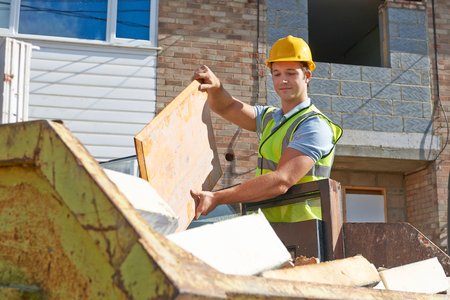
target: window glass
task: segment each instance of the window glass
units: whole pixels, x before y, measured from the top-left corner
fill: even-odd
[[[9,28],[9,24],[10,6],[11,0],[0,0],[0,28]]]
[[[137,39],[144,40],[149,40],[149,30],[150,8],[150,0],[118,0],[118,4],[116,34],[117,38]]]
[[[348,192],[345,196],[346,216],[346,222],[385,222],[385,218],[384,195],[356,194],[349,194]]]
[[[98,40],[106,40],[106,30],[107,10],[108,0],[21,0],[20,12],[19,33],[65,37]]]

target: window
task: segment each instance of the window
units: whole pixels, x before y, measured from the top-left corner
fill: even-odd
[[[9,26],[9,20],[10,4],[11,0],[0,0],[0,28],[8,28]]]
[[[157,0],[80,0],[76,1],[70,0],[0,0],[0,28],[6,28],[12,33],[20,35],[32,35],[57,37],[112,42],[140,41],[155,46],[157,18]]]
[[[140,39],[144,39],[149,36],[149,20],[150,2],[147,0],[137,0],[133,1],[125,0],[118,0],[116,36],[119,38]]]
[[[309,44],[312,50],[314,59],[320,62],[337,63],[354,65],[377,66],[381,66],[381,56],[379,27],[378,8],[385,0],[361,0],[353,1],[345,0],[341,1],[319,0],[308,0],[308,30]]]
[[[22,0],[20,6],[20,11],[18,33],[53,36],[99,40],[106,40],[107,1],[103,0],[90,1],[86,0],[82,1],[60,0],[56,1],[52,0],[37,1],[33,0]]]
[[[361,188],[343,187],[344,197],[344,222],[386,222],[386,201],[385,190],[380,188]]]

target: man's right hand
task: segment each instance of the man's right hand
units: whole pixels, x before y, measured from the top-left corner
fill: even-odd
[[[196,80],[200,83],[199,90],[209,92],[209,91],[221,88],[221,83],[219,79],[217,77],[206,65],[203,65],[196,70],[195,71],[192,80]]]
[[[206,66],[202,64],[194,73],[192,79],[197,80],[200,84],[198,89],[203,92],[207,92],[208,95],[207,99],[208,105],[211,110],[227,120],[249,131],[256,131],[256,127],[255,112],[252,106],[238,99],[231,96],[226,90],[217,76]]]

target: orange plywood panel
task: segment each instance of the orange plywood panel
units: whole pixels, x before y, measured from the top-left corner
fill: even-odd
[[[167,201],[179,218],[179,226],[177,231],[185,230],[195,216],[195,204],[190,195],[190,189],[212,190],[222,174],[213,132],[210,112],[206,102],[207,93],[198,91],[199,82],[194,81],[182,92],[162,111],[137,134],[134,138],[141,177],[149,181],[154,189],[156,189],[162,198]]]

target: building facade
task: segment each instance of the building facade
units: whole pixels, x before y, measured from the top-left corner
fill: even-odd
[[[346,217],[348,221],[363,220],[394,222],[410,222],[441,247],[447,247],[447,191],[448,169],[446,141],[448,126],[443,110],[448,99],[444,93],[445,44],[448,40],[447,17],[449,1],[437,3],[421,1],[340,1],[336,4],[324,1],[268,1],[161,1],[159,15],[159,45],[163,50],[158,54],[157,83],[157,107],[161,110],[189,81],[193,70],[201,64],[209,65],[221,79],[225,87],[235,96],[251,104],[276,104],[277,100],[272,88],[270,74],[263,64],[269,46],[280,37],[290,34],[302,37],[310,43],[317,67],[310,85],[309,95],[316,106],[344,128],[344,134],[338,145],[331,178],[341,182],[344,192]],[[219,118],[215,118],[214,126],[224,174],[219,187],[231,186],[253,176],[256,164],[257,142],[255,134],[241,130]]]
[[[12,0],[0,2],[0,37],[9,37],[30,43],[34,47],[31,57],[29,95],[28,120],[43,119],[60,119],[82,142],[94,157],[101,161],[135,154],[133,136],[155,116],[156,100],[157,18],[158,1],[86,1],[82,2],[68,1],[44,1]]]
[[[117,0],[88,2],[96,7],[75,8],[73,0],[56,2],[13,0],[0,3],[0,36],[26,41],[37,47],[32,53],[28,119],[62,119],[93,155],[100,161],[134,155],[133,136],[190,83],[193,71],[202,64],[208,65],[220,78],[231,94],[250,104],[278,104],[265,63],[267,51],[274,41],[289,34],[301,37],[309,42],[317,68],[314,72],[309,91],[312,102],[333,120],[344,128],[344,135],[338,144],[332,177],[343,185],[346,221],[410,222],[442,248],[447,248],[447,223],[449,158],[448,139],[449,67],[450,37],[450,1],[366,0],[327,1],[321,0],[237,0],[225,1],[183,0],[135,1],[139,7],[126,6],[131,2]],[[213,115],[213,125],[224,175],[216,188],[227,187],[254,176],[257,156],[257,137]]]

